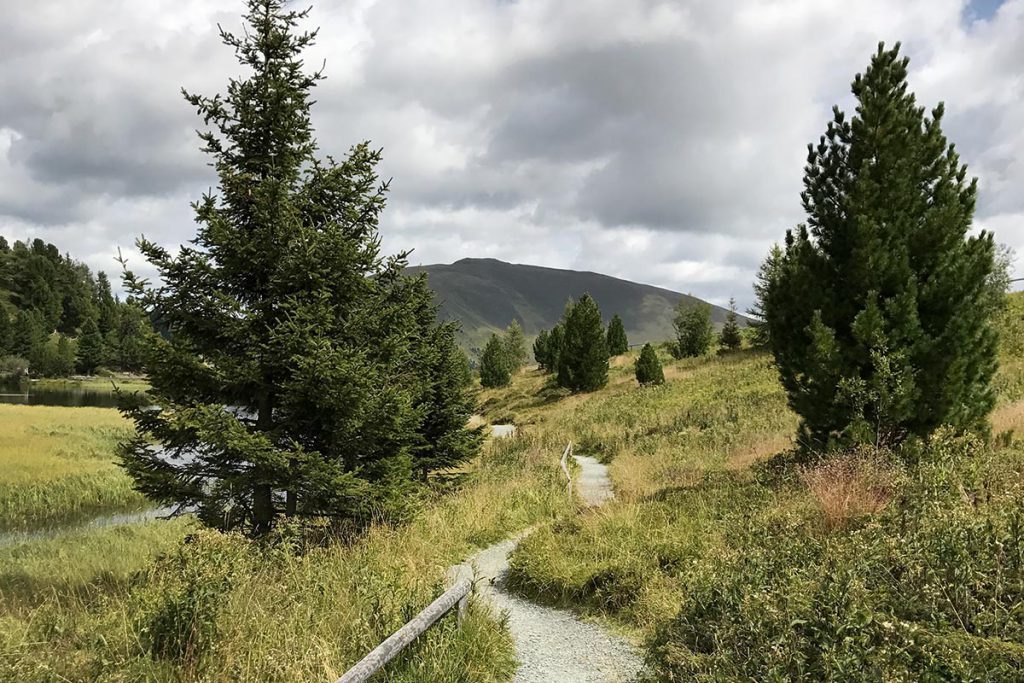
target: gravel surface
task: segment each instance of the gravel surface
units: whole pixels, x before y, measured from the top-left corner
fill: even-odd
[[[478,595],[498,612],[507,614],[509,627],[514,640],[519,667],[513,681],[519,683],[609,683],[631,681],[643,668],[642,658],[635,648],[624,639],[611,634],[594,624],[581,622],[572,612],[537,605],[506,591],[506,581],[509,568],[508,556],[527,532],[489,547],[453,569],[454,578],[472,576],[476,578]],[[598,505],[613,496],[605,467],[589,456],[576,456],[583,472],[575,482],[580,495],[588,505]]]
[[[497,438],[512,437],[516,432],[516,426],[508,424],[501,424],[497,425],[492,425],[492,435]]]

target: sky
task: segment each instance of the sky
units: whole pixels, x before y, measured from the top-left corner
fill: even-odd
[[[1024,0],[860,0],[697,1],[669,0],[312,0],[309,27],[320,26],[319,40],[307,55],[310,68],[326,65],[312,114],[322,154],[339,157],[363,139],[383,149],[382,176],[394,178],[381,230],[385,251],[411,250],[413,264],[446,263],[470,256],[591,271],[688,292],[719,304],[734,296],[742,309],[751,303],[754,273],[771,244],[804,218],[799,199],[806,146],[824,132],[833,104],[852,112],[849,84],[880,42],[901,42],[910,61],[910,85],[923,106],[946,103],[945,131],[980,184],[975,223],[1024,256]],[[0,235],[13,239],[41,237],[97,270],[116,274],[119,247],[136,271],[147,272],[133,244],[143,234],[171,248],[190,239],[195,229],[190,203],[217,183],[194,133],[202,124],[179,90],[213,95],[242,70],[216,34],[216,24],[240,30],[241,0],[4,0],[0,35]],[[1024,278],[1024,259],[1016,264],[1016,276]]]

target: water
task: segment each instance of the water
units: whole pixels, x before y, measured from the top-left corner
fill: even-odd
[[[11,386],[0,385],[0,403],[72,407],[89,407],[116,408],[118,403],[116,394],[109,388],[100,388],[72,385],[56,387],[46,386],[41,387],[31,383]]]
[[[140,523],[168,516],[175,509],[171,507],[161,507],[139,511],[118,513],[99,516],[85,521],[29,531],[22,531],[0,532],[0,548],[20,543],[56,538],[62,535],[79,531]]]

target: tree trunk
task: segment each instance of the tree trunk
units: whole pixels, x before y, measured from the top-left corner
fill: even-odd
[[[254,485],[253,492],[253,530],[255,534],[260,535],[269,532],[273,525],[274,514],[271,485],[259,483]],[[268,391],[264,390],[260,394],[258,400],[257,429],[264,432],[269,432],[272,427],[272,400]]]

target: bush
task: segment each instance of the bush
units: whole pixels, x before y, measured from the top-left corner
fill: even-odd
[[[647,343],[643,347],[639,356],[635,364],[635,373],[637,381],[641,386],[656,385],[663,384],[665,380],[663,370],[660,362],[651,344]]]
[[[9,355],[0,357],[0,382],[15,382],[27,377],[29,369],[29,362],[25,359],[17,356]]]

